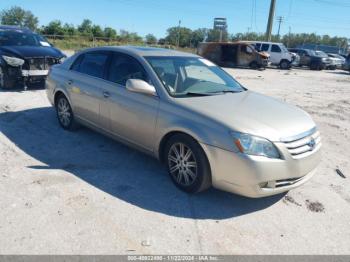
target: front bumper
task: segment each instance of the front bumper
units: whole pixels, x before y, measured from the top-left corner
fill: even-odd
[[[8,66],[4,69],[7,70],[7,74],[11,80],[13,80],[19,82],[23,81],[32,82],[40,81],[46,79],[47,76],[49,72],[49,70],[25,70],[20,67],[16,67]]]
[[[22,76],[27,77],[35,76],[36,77],[46,77],[48,75],[49,71],[50,70],[21,70]]]
[[[274,143],[283,156],[283,159],[274,159],[258,156],[251,156],[239,153],[236,153],[211,146],[205,144],[201,144],[208,158],[211,167],[212,175],[212,182],[214,187],[226,191],[254,198],[273,195],[288,191],[301,185],[310,179],[315,172],[317,166],[320,162],[321,156],[320,145],[313,151],[300,158],[293,158],[283,143]]]

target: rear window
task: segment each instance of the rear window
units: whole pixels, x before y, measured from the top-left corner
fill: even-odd
[[[108,57],[108,53],[102,53],[94,52],[92,53],[86,53],[80,57],[78,57],[76,61],[73,65],[71,69],[71,70],[86,74],[94,77],[103,78],[105,65]]]

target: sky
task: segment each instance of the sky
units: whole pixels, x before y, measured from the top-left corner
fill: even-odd
[[[0,0],[0,10],[16,5],[30,11],[39,18],[40,25],[44,25],[55,19],[76,25],[80,24],[83,19],[88,18],[94,23],[104,27],[109,26],[118,30],[122,29],[138,33],[142,36],[151,33],[159,38],[166,36],[166,29],[173,26],[177,26],[181,19],[181,26],[193,29],[206,27],[212,29],[214,17],[227,17],[229,33],[234,33],[251,31],[265,33],[269,10],[270,0],[140,0],[12,0]],[[342,36],[350,38],[350,0],[276,0],[276,8],[273,31],[276,35],[278,26],[277,17],[282,15],[281,34],[287,34],[289,30],[293,33],[299,33],[304,32],[308,33],[327,34],[331,36]]]

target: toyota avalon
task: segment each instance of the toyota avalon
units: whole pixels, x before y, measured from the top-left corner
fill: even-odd
[[[321,137],[315,123],[307,113],[296,107],[270,97],[248,90],[222,69],[211,62],[197,55],[170,50],[144,47],[102,47],[84,50],[67,59],[63,64],[53,66],[46,85],[48,99],[56,109],[59,124],[66,130],[73,130],[80,124],[87,126],[143,151],[157,158],[166,165],[170,177],[179,189],[192,193],[202,191],[212,186],[219,189],[251,197],[260,197],[281,193],[302,185],[312,177],[320,160]]]

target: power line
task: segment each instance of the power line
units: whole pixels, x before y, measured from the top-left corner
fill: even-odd
[[[284,17],[280,16],[278,18],[277,16],[278,28],[278,32],[277,35],[279,39],[280,33],[280,29],[282,21],[283,23],[283,18]]]

